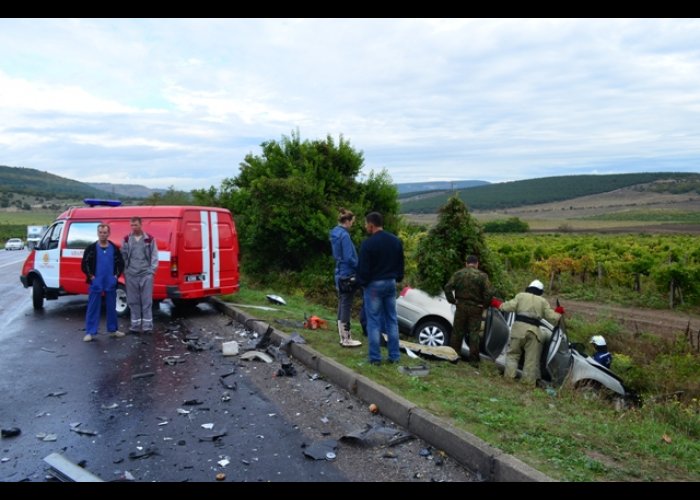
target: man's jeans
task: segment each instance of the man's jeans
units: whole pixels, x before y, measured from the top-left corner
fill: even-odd
[[[367,318],[367,328],[369,344],[369,362],[381,361],[380,338],[380,333],[386,333],[388,337],[388,360],[397,362],[400,358],[398,326],[396,308],[396,281],[392,279],[373,281],[366,285],[364,291],[364,305]],[[387,332],[380,332],[385,324]]]

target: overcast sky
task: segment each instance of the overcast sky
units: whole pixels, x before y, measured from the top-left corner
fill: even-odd
[[[130,183],[187,190],[221,184],[223,178],[237,176],[246,153],[261,154],[260,143],[299,131],[302,139],[344,138],[364,154],[366,173],[386,168],[395,183],[474,178],[493,182],[569,174],[700,170],[700,20],[418,20],[318,20],[196,20],[1,19],[0,24],[0,165],[29,167],[85,182]]]

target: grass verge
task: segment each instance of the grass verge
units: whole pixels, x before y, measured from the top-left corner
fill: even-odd
[[[367,345],[354,349],[341,348],[338,344],[334,309],[311,303],[299,292],[287,296],[274,289],[249,289],[244,284],[240,293],[224,299],[256,317],[273,323],[277,329],[289,333],[296,331],[302,334],[313,348],[386,387],[423,408],[452,422],[455,426],[475,435],[554,478],[565,481],[700,481],[700,444],[697,424],[700,420],[700,404],[695,400],[688,405],[680,405],[674,401],[653,401],[641,407],[618,411],[604,395],[565,387],[555,392],[538,389],[526,389],[523,385],[503,379],[495,365],[484,363],[478,371],[464,363],[452,364],[438,361],[412,360],[402,355],[401,365],[428,364],[431,373],[426,377],[415,378],[404,375],[391,365],[370,366],[367,361]],[[303,330],[302,323],[305,316],[316,315],[328,321],[329,330]],[[288,305],[280,306],[268,303],[265,296],[272,293],[283,296]],[[266,306],[276,309],[271,311],[256,309],[248,306]]]

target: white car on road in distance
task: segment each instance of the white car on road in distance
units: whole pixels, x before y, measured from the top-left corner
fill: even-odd
[[[11,250],[23,250],[24,248],[24,242],[19,238],[12,238],[7,240],[5,244],[5,249],[6,251]]]

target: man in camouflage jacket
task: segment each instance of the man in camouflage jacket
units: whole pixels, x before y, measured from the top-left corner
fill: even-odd
[[[470,350],[469,361],[473,366],[478,366],[480,360],[479,353],[480,333],[483,310],[484,307],[488,307],[493,296],[493,288],[486,273],[478,269],[479,262],[477,256],[469,255],[466,260],[466,267],[455,272],[444,288],[445,296],[449,303],[456,304],[456,310],[453,323],[453,331],[450,337],[450,345],[459,355],[463,338],[466,338]]]

